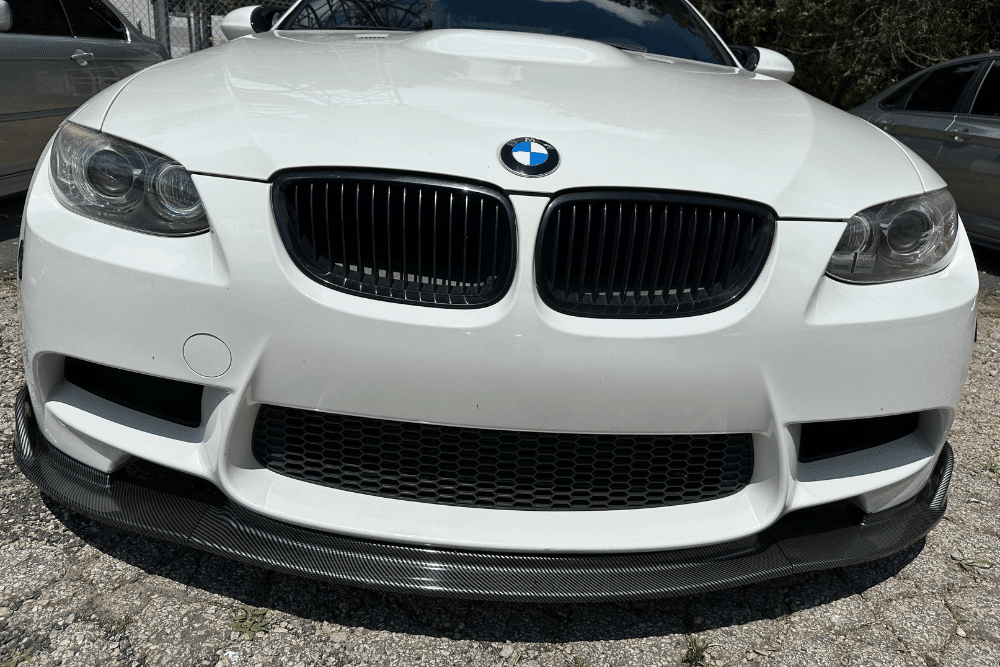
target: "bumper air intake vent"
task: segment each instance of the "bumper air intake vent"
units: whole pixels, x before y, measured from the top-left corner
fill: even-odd
[[[195,428],[201,424],[202,385],[167,379],[118,369],[70,357],[66,357],[64,368],[64,374],[67,381],[86,391],[106,400],[139,412],[184,426]]]
[[[919,412],[891,416],[824,422],[802,423],[801,428],[799,454],[798,461],[806,463],[857,452],[888,443],[911,434],[918,430]]]
[[[753,443],[751,434],[689,435],[593,435],[523,432],[442,426],[356,417],[265,405],[260,408],[253,434],[253,454],[262,465],[278,474],[323,486],[382,497],[457,506],[525,510],[600,510],[659,507],[719,499],[736,493],[749,482],[753,467]]]

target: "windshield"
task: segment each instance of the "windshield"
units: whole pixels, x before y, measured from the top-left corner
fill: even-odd
[[[287,18],[279,29],[319,30],[354,29],[424,30],[442,28],[504,30],[558,35],[600,41],[620,48],[731,66],[735,64],[703,20],[682,0],[303,0]]]

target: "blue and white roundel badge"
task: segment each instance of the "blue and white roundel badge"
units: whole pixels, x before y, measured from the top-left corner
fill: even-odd
[[[522,141],[513,147],[512,152],[514,159],[521,164],[525,166],[538,166],[544,164],[548,158],[548,152],[546,148],[539,143],[534,141]]]
[[[547,175],[552,172],[558,167],[559,161],[558,153],[552,145],[539,139],[528,137],[521,137],[507,142],[500,149],[500,161],[511,172],[524,177],[538,177]]]

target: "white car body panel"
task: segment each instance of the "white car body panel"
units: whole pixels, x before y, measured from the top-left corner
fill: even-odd
[[[844,223],[781,220],[769,260],[751,290],[730,308],[696,317],[628,322],[566,316],[547,309],[535,293],[529,263],[546,197],[514,196],[521,262],[511,290],[497,306],[462,311],[421,308],[354,297],[317,285],[294,266],[276,233],[268,184],[198,175],[194,179],[212,217],[213,233],[178,240],[144,236],[65,213],[50,191],[47,173],[40,170],[31,208],[22,296],[29,303],[39,281],[85,280],[93,294],[85,303],[70,295],[25,322],[26,357],[31,361],[30,380],[49,401],[35,407],[42,431],[70,455],[111,471],[133,455],[211,480],[246,507],[294,524],[362,537],[472,549],[579,552],[645,551],[706,545],[754,534],[789,510],[860,496],[876,510],[899,502],[927,479],[953,415],[971,348],[977,281],[965,233],[948,269],[919,280],[860,287],[825,278],[825,261],[842,233]],[[261,468],[248,449],[252,413],[260,403],[300,406],[327,412],[460,426],[582,433],[754,433],[755,475],[744,491],[721,500],[655,509],[595,512],[530,512],[441,506],[360,495],[284,478]],[[192,430],[147,417],[131,422],[126,411],[52,377],[45,360],[55,351],[153,375],[207,384],[205,426]],[[862,461],[848,457],[800,465],[787,453],[795,451],[796,423],[869,416],[926,410],[918,434],[875,449]],[[233,366],[222,377],[207,381],[186,366],[182,346],[196,332],[216,335],[232,350]],[[99,324],[105,333],[98,345],[57,323]],[[908,391],[890,392],[869,378],[896,378]],[[123,302],[139,306],[156,301],[139,321]],[[102,454],[88,445],[99,437],[108,450]],[[654,412],[649,411],[650,392],[661,397]],[[870,353],[891,346],[894,355]]]
[[[190,172],[205,211],[208,231],[172,236],[136,232],[69,200],[50,169],[51,141],[37,168],[26,205],[19,267],[27,389],[18,397],[15,459],[31,480],[65,503],[115,525],[139,526],[151,534],[287,572],[332,580],[379,588],[492,599],[633,599],[633,572],[663,570],[637,597],[700,591],[879,557],[919,540],[943,514],[953,458],[947,442],[976,332],[977,271],[966,233],[956,217],[954,246],[927,276],[872,284],[850,284],[830,277],[830,260],[853,215],[876,204],[937,191],[945,184],[922,160],[869,124],[813,99],[781,81],[738,68],[632,52],[580,39],[498,31],[432,30],[414,33],[277,31],[248,37],[146,70],[91,99],[69,120],[174,159]],[[681,435],[741,434],[742,486],[730,494],[637,509],[499,509],[344,490],[283,474],[254,455],[255,423],[263,406],[437,426],[564,434]],[[335,170],[428,176],[428,182],[488,185],[512,212],[514,271],[509,290],[481,307],[433,307],[350,291],[309,274],[287,242],[293,206],[275,208],[285,170],[308,170],[319,179]],[[763,221],[770,249],[739,260],[760,270],[736,299],[688,316],[559,310],[543,298],[536,270],[542,219],[555,197],[582,189],[605,201],[608,191],[678,192],[710,207],[744,199]],[[193,426],[181,426],[72,383],[69,360],[140,377],[196,384]],[[801,457],[803,429],[902,414],[909,434]],[[127,476],[135,459],[210,482],[217,499],[185,514]],[[501,163],[500,146],[530,137],[558,149],[558,169],[525,179]],[[714,263],[752,234],[738,219],[715,246]],[[677,213],[674,258],[684,230],[690,260],[699,240]],[[691,481],[690,452],[683,450],[674,488]],[[371,196],[372,273],[376,279],[375,194]],[[359,212],[355,273],[363,275]],[[670,298],[684,299],[686,264]],[[538,586],[542,555],[551,587]],[[323,436],[316,446],[330,449],[340,441]],[[333,232],[325,240],[333,272]],[[438,294],[436,266],[426,286]],[[386,194],[386,239],[393,235]],[[375,568],[403,569],[396,580]],[[792,554],[801,535],[810,548]]]
[[[863,208],[921,191],[921,183],[904,156],[879,130],[773,79],[741,69],[623,52],[607,45],[576,39],[515,33],[445,30],[413,34],[388,32],[378,40],[363,32],[280,32],[251,36],[148,70],[127,85],[114,103],[128,114],[110,114],[99,130],[140,143],[181,162],[191,171],[265,181],[281,170],[306,166],[393,169],[455,176],[487,182],[509,191],[549,193],[569,188],[626,186],[722,194],[768,204],[783,218],[846,219]],[[545,179],[524,179],[507,172],[494,157],[506,140],[530,134],[558,146],[562,165]],[[308,90],[296,91],[286,83],[288,70],[310,83]]]

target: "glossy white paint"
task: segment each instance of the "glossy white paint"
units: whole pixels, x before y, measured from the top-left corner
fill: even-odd
[[[922,191],[920,180],[902,151],[879,130],[771,78],[733,68],[620,51],[606,45],[571,38],[490,31],[441,30],[422,33],[387,33],[380,39],[361,39],[353,32],[272,32],[248,37],[146,70],[121,91],[103,123],[103,131],[144,144],[177,160],[194,172],[263,180],[284,169],[309,166],[386,168],[457,176],[492,183],[508,191],[550,193],[566,188],[620,186],[689,190],[740,197],[771,205],[781,217],[843,219],[870,205]],[[558,170],[545,178],[527,179],[508,173],[495,157],[500,145],[517,136],[536,136],[555,145],[563,159]]]
[[[38,169],[26,204],[24,278],[21,285],[26,374],[40,428],[57,448],[99,470],[112,471],[136,456],[210,480],[245,507],[290,523],[381,540],[504,551],[614,552],[678,548],[723,542],[759,532],[788,511],[848,498],[870,513],[906,501],[924,483],[952,422],[972,344],[978,278],[964,229],[950,267],[925,278],[879,285],[849,285],[825,277],[825,267],[850,215],[871,205],[943,187],[940,178],[918,158],[878,130],[761,73],[621,50],[587,41],[541,35],[457,30],[420,33],[265,33],[152,68],[92,99],[72,119],[174,157],[192,171],[211,223],[210,233],[181,239],[138,234],[72,214],[54,199],[47,169]],[[382,418],[461,426],[580,433],[753,433],[756,462],[751,484],[730,498],[678,507],[604,512],[527,512],[447,507],[342,492],[281,477],[261,468],[249,451],[252,423],[262,403]],[[286,254],[272,217],[269,178],[282,169],[337,166],[413,171],[482,181],[506,190],[515,208],[519,259],[511,289],[497,305],[465,312],[368,300],[322,287],[301,273]],[[733,306],[695,318],[622,321],[572,317],[549,310],[536,293],[531,267],[539,221],[552,193],[571,188],[615,186],[683,190],[739,197],[773,206],[780,218],[770,256],[752,289]],[[206,386],[201,428],[179,427],[102,400],[64,381],[64,356]],[[800,423],[920,411],[918,433],[866,452],[809,464],[796,462]],[[563,163],[551,176],[526,180],[506,171],[496,157],[499,146],[517,136],[535,136],[556,145]],[[86,285],[85,298],[67,286]]]
[[[546,197],[515,194],[520,261],[510,293],[495,307],[466,311],[429,309],[356,298],[318,285],[298,271],[284,251],[271,214],[269,184],[195,175],[213,227],[210,234],[172,239],[136,234],[68,213],[55,201],[44,169],[29,196],[22,298],[29,383],[42,429],[64,452],[109,471],[131,454],[210,479],[241,504],[272,517],[311,527],[385,540],[499,550],[628,551],[686,547],[730,540],[759,531],[788,510],[851,497],[867,509],[887,507],[912,496],[944,441],[970,354],[978,280],[964,231],[949,269],[928,277],[886,285],[852,286],[824,277],[824,267],[845,223],[781,220],[771,256],[752,290],[734,306],[702,317],[628,322],[569,317],[548,310],[535,293],[531,271],[532,250]],[[249,451],[250,430],[259,403],[453,425],[575,432],[754,432],[757,464],[751,485],[734,497],[689,506],[609,512],[545,513],[444,507],[351,494],[283,478],[261,469]],[[96,399],[63,382],[59,365],[63,355],[210,386],[203,405],[208,422],[198,430],[171,425]],[[799,422],[908,412],[923,411],[919,434],[866,453],[799,467],[795,454]],[[232,353],[232,367],[219,379],[207,380],[191,371],[181,351],[184,342],[199,332],[224,339]],[[87,284],[85,301],[64,289],[65,284]]]
[[[225,15],[221,24],[221,29],[226,39],[232,40],[255,33],[251,24],[251,18],[254,11],[259,6],[250,6],[248,7],[241,7],[234,10]]]
[[[233,363],[231,353],[226,343],[217,337],[210,334],[199,333],[193,335],[186,340],[183,346],[183,355],[186,363],[193,372],[205,378],[214,378],[219,377],[226,373]]]
[[[98,94],[89,99],[76,109],[71,116],[72,122],[94,129],[99,130],[102,126],[107,113],[116,97],[133,78],[129,76],[113,84]]]
[[[773,50],[761,47],[756,47],[759,53],[759,61],[753,72],[774,78],[784,82],[789,82],[794,75],[795,71],[794,65],[786,56]]]

